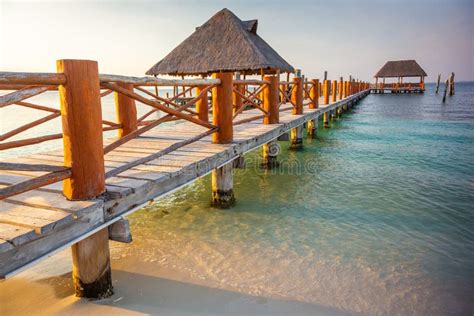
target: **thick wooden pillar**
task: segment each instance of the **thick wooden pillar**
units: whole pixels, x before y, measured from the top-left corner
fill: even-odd
[[[111,275],[108,228],[104,228],[98,232],[77,243],[72,246],[73,268],[72,272],[76,296],[90,298],[106,298],[113,294]]]
[[[337,101],[337,80],[333,80],[332,85],[332,101],[333,103]]]
[[[292,95],[291,97],[293,105],[294,103],[292,114],[297,115],[303,114],[303,82],[301,77],[294,77],[293,80],[294,87],[292,91]],[[303,129],[303,125],[291,129],[290,134],[290,148],[299,148],[303,146],[303,134],[302,136]]]
[[[278,156],[280,152],[280,147],[277,139],[275,139],[263,145],[262,150],[262,157],[263,159],[262,166],[267,169],[271,169],[276,167],[279,165]]]
[[[317,137],[318,121],[317,119],[312,119],[314,120],[309,120],[307,123],[307,133],[310,138],[315,138]]]
[[[232,91],[233,83],[233,74],[229,72],[217,73],[213,74],[213,78],[220,79],[221,84],[213,88],[212,98],[213,116],[213,124],[217,126],[220,130],[213,134],[213,142],[223,144],[232,142],[233,138],[233,124],[232,120],[233,116],[232,103],[233,89]]]
[[[118,136],[123,137],[138,129],[137,128],[137,112],[135,102],[135,100],[128,97],[118,92],[114,92],[114,95],[116,110],[117,123],[122,126],[118,129]],[[134,90],[133,84],[120,82],[115,83],[120,87],[121,87],[131,92]]]
[[[329,114],[328,112],[324,112],[323,115],[323,126],[324,128],[328,128],[329,126]]]
[[[98,65],[96,61],[80,60],[57,60],[57,71],[66,75],[66,83],[59,86],[59,91],[62,121],[64,153],[64,164],[72,170],[71,178],[63,181],[63,193],[69,200],[85,200],[100,196],[105,190],[105,174],[103,148],[101,103]],[[110,264],[110,257],[108,245],[108,230],[104,229],[72,246],[73,268],[73,279],[77,297],[102,298],[112,295],[112,288]]]
[[[208,122],[209,122],[209,113],[208,96],[208,92],[206,92],[196,103],[196,111],[198,114],[198,118],[203,121]],[[197,86],[196,89],[196,95],[198,95],[207,87],[203,86]]]
[[[72,169],[72,177],[63,181],[63,193],[69,200],[80,200],[93,198],[105,192],[105,177],[102,130],[102,118],[98,69],[97,62],[82,60],[57,60],[57,71],[66,75],[66,84],[59,86],[63,134],[64,154],[64,165]]]
[[[264,124],[277,124],[279,121],[279,115],[278,100],[279,96],[278,85],[278,76],[265,76],[264,80],[270,82],[267,86],[263,91],[263,106],[265,110],[270,114],[263,119]]]
[[[213,142],[223,144],[232,142],[233,138],[233,124],[232,120],[233,114],[232,104],[233,100],[233,74],[229,72],[224,73],[214,73],[213,77],[221,80],[221,84],[213,88],[212,98],[213,114],[213,124],[219,128],[219,131],[213,134]],[[219,208],[231,208],[235,203],[235,199],[233,189],[233,162],[230,162],[212,171],[212,205]]]
[[[309,108],[311,109],[315,109],[319,107],[319,79],[313,79],[312,81],[311,79],[311,84],[310,93],[311,103],[309,104]]]
[[[339,95],[339,100],[342,100],[343,98],[343,86],[344,84],[343,77],[340,77],[339,86],[339,91],[338,89]]]
[[[323,85],[323,104],[327,105],[328,103],[329,105],[329,101],[330,85],[330,81],[326,80],[324,80]]]

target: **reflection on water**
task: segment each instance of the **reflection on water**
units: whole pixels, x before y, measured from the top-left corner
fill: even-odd
[[[259,152],[250,153],[247,158],[250,163],[246,170],[237,170],[234,187],[239,204],[231,210],[220,210],[209,207],[210,191],[209,178],[200,179],[192,185],[134,214],[131,218],[135,243],[131,246],[120,247],[120,255],[175,269],[206,285],[255,295],[298,300],[355,312],[374,314],[425,314],[470,313],[473,307],[474,275],[474,240],[473,236],[474,172],[472,166],[474,132],[473,85],[459,85],[457,93],[444,107],[430,90],[425,95],[369,96],[351,113],[326,130],[319,129],[319,140],[307,141],[305,150],[301,152],[286,151],[287,143],[280,143],[284,149],[281,158],[286,160],[313,161],[314,173],[295,174],[290,172],[271,174],[258,170]]]

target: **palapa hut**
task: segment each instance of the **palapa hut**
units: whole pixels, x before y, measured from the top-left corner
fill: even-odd
[[[245,74],[252,74],[286,72],[294,72],[294,68],[288,63],[269,45],[257,34],[258,20],[242,21],[228,9],[222,9],[201,26],[196,28],[195,32],[174,49],[164,58],[147,71],[146,75],[207,75],[218,72],[239,72]]]
[[[407,92],[411,92],[413,89],[421,91],[424,91],[424,79],[427,75],[425,71],[421,67],[415,60],[400,60],[398,61],[390,61],[386,62],[384,66],[375,74],[377,88],[381,90],[388,89],[395,90],[395,92],[402,91]],[[419,77],[420,79],[419,85],[411,83],[404,83],[403,79],[409,77]],[[397,78],[397,84],[390,84],[387,88],[385,85],[385,78]],[[380,78],[384,79],[382,85],[378,86],[378,79]]]

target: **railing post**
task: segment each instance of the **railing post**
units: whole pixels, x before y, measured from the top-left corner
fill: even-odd
[[[136,109],[135,100],[115,91],[114,96],[116,108],[117,123],[122,126],[118,129],[118,136],[123,137],[138,129],[137,128],[137,113]],[[120,87],[121,87],[133,93],[133,84],[126,83],[120,82],[115,83]]]
[[[203,121],[208,122],[209,122],[209,113],[208,96],[208,92],[206,92],[196,103],[196,111],[198,114],[198,118]],[[203,86],[197,86],[196,89],[196,95],[198,95],[207,87]]]
[[[310,95],[311,101],[309,105],[310,110],[311,109],[317,109],[319,106],[319,80],[314,78],[311,82]],[[307,133],[309,137],[314,138],[317,136],[318,120],[316,119],[312,119],[307,122]]]
[[[311,109],[317,109],[319,106],[319,79],[312,79],[311,82],[310,97],[312,100],[308,107]]]
[[[220,79],[221,83],[213,89],[212,97],[213,117],[213,123],[217,126],[219,130],[213,134],[213,142],[221,144],[231,143],[233,140],[233,108],[232,104],[233,98],[233,74],[228,71],[223,73],[217,73],[213,74],[213,78]],[[231,208],[235,203],[235,198],[233,190],[233,162],[230,162],[212,171],[212,205],[219,208]]]
[[[291,99],[293,104],[294,104],[292,112],[293,115],[299,115],[303,114],[303,83],[300,71],[297,71],[297,75],[293,79],[294,89],[293,87]],[[293,148],[299,148],[303,146],[303,140],[302,136],[303,126],[301,125],[291,129],[290,134],[290,146]]]
[[[235,92],[233,92],[233,111],[234,113],[242,106],[243,102],[242,98]],[[236,90],[243,94],[245,94],[245,86],[241,84],[236,84],[234,87]],[[240,72],[235,74],[236,80],[240,80],[241,78]]]
[[[105,175],[102,130],[102,120],[98,66],[97,62],[84,60],[57,60],[57,71],[66,75],[66,83],[59,86],[59,91],[63,131],[64,157],[65,166],[70,167],[72,171],[72,177],[63,182],[63,193],[70,200],[81,200],[90,199],[102,194],[105,190]],[[110,257],[108,243],[108,230],[104,229],[96,233],[72,246],[73,268],[73,278],[76,295],[81,297],[98,298],[110,296],[112,292]]]
[[[330,82],[327,80],[324,80],[323,85],[323,104],[327,105],[328,104],[329,104],[330,85]]]
[[[332,89],[332,102],[336,102],[337,100],[337,80],[333,80]]]
[[[343,98],[343,86],[344,84],[343,77],[340,77],[339,86],[339,100],[342,100]]]
[[[279,124],[279,108],[278,104],[279,92],[278,88],[279,84],[278,76],[265,76],[264,80],[270,82],[267,86],[263,91],[263,104],[264,110],[268,111],[268,116],[264,116],[263,123],[266,124]],[[262,165],[265,168],[270,169],[274,167],[278,166],[278,155],[280,151],[279,148],[278,141],[279,140],[275,139],[263,145],[262,150],[262,156],[263,160]]]

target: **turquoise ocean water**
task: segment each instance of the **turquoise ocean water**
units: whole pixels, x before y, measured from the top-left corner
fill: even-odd
[[[455,94],[444,105],[431,84],[424,95],[369,95],[328,129],[318,128],[318,139],[306,139],[303,151],[289,151],[287,142],[280,142],[282,167],[273,173],[260,169],[260,150],[246,154],[247,168],[235,172],[236,207],[227,211],[210,207],[210,176],[205,177],[130,216],[134,240],[132,244],[111,244],[114,261],[127,260],[142,261],[153,267],[173,269],[187,282],[264,297],[292,300],[329,307],[344,312],[377,315],[473,315],[474,304],[474,83],[458,83]],[[32,120],[33,111],[27,110],[21,115],[6,107],[0,130],[6,131]],[[28,137],[61,131],[57,121],[28,132]],[[104,99],[104,118],[114,120],[113,97]],[[50,93],[37,97],[41,104],[57,106],[57,96]],[[61,146],[58,141],[33,147],[37,151]],[[2,159],[29,152],[29,148],[2,154]],[[116,288],[127,287],[126,283],[116,283]]]
[[[138,256],[142,260],[173,268],[206,285],[262,296],[283,298],[332,307],[344,311],[368,314],[420,314],[433,315],[460,314],[473,315],[474,302],[474,84],[459,83],[455,95],[442,105],[440,95],[434,95],[434,85],[427,85],[426,94],[398,95],[369,95],[356,108],[331,124],[329,129],[319,128],[317,140],[306,139],[304,151],[289,151],[287,142],[281,142],[283,167],[277,172],[265,172],[259,168],[259,150],[247,154],[247,169],[236,171],[235,179],[236,207],[230,210],[220,210],[210,207],[210,178],[206,177],[133,215],[131,221],[136,245],[123,247],[125,255]]]

